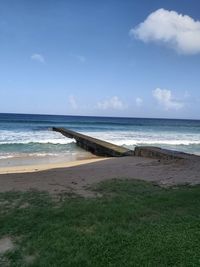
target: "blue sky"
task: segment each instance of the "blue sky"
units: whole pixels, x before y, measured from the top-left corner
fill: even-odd
[[[200,2],[196,0],[174,0],[152,1],[146,0],[134,1],[104,0],[100,1],[28,0],[21,1],[0,0],[0,112],[51,114],[144,117],[189,118],[200,119]]]

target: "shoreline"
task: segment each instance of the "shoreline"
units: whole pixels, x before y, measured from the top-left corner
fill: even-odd
[[[82,159],[73,161],[65,162],[52,163],[40,164],[27,165],[15,166],[0,167],[0,174],[6,174],[25,173],[38,172],[46,170],[56,169],[61,168],[65,168],[74,167],[86,164],[93,163],[101,161],[108,159],[107,157],[94,157],[92,158]]]

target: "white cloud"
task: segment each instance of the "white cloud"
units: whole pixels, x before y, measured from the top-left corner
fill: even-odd
[[[72,95],[70,95],[68,99],[69,103],[72,108],[73,109],[77,109],[78,107],[78,105],[74,96]]]
[[[130,30],[130,35],[143,41],[144,42],[158,42],[163,43],[174,49],[179,53],[186,54],[195,54],[200,53],[200,21],[196,21],[188,15],[184,15],[180,14],[175,11],[170,11],[163,9],[158,9],[147,17],[144,22],[141,23],[136,27]]]
[[[153,96],[162,107],[166,110],[172,109],[177,110],[182,109],[184,105],[184,103],[179,101],[175,100],[172,96],[171,90],[157,88],[152,92],[153,94]]]
[[[140,107],[143,103],[143,99],[139,97],[138,96],[135,100],[137,106]]]
[[[78,54],[70,53],[69,56],[70,56],[76,60],[77,61],[81,63],[85,63],[87,59],[86,58],[85,56]]]
[[[111,109],[118,110],[123,110],[125,108],[125,104],[116,96],[114,96],[109,99],[107,99],[97,103],[97,108],[103,110]]]
[[[35,53],[35,55],[34,53],[31,57],[32,60],[37,61],[44,64],[45,62],[44,56],[40,54]]]

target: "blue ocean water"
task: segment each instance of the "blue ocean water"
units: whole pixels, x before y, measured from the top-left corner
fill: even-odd
[[[74,116],[44,115],[16,114],[0,114],[0,159],[12,158],[16,157],[25,156],[43,157],[48,156],[52,157],[76,155],[86,153],[75,145],[75,141],[67,138],[56,132],[51,131],[51,126],[64,127],[110,142],[130,148],[133,148],[137,145],[146,145],[159,146],[165,148],[173,149],[200,155],[200,120],[157,119],[133,118],[90,117]]]

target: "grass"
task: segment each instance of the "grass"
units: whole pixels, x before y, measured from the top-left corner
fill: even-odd
[[[40,267],[57,266],[90,267],[151,266],[200,266],[200,186],[191,187],[187,186],[178,187],[173,189],[164,189],[147,182],[111,180],[97,185],[93,190],[100,192],[103,196],[95,199],[84,199],[79,197],[63,198],[57,202],[53,201],[49,195],[41,192],[32,192],[20,193],[12,192],[0,194],[0,238],[8,236],[14,240],[15,249],[4,254],[0,259],[0,266],[31,266]]]

